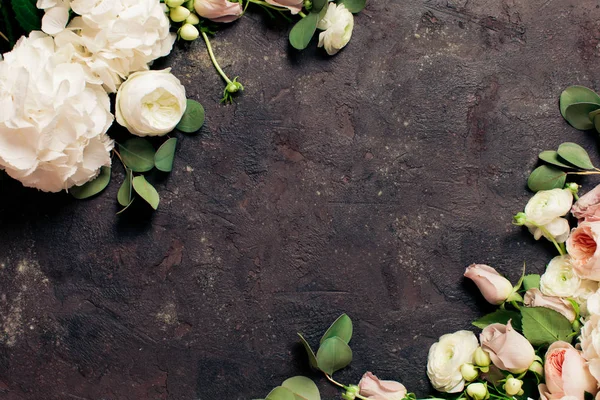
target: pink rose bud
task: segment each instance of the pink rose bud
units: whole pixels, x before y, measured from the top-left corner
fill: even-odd
[[[405,386],[400,383],[395,381],[383,380],[378,379],[377,377],[370,372],[366,372],[363,376],[359,383],[360,395],[372,400],[401,400],[406,396],[407,392]]]
[[[524,298],[524,304],[528,307],[545,307],[558,312],[567,318],[572,324],[575,320],[576,314],[572,304],[568,301],[560,297],[548,296],[544,295],[539,289],[533,288],[526,291]]]
[[[571,210],[572,214],[576,218],[581,222],[583,220],[590,222],[600,221],[600,184],[592,190],[579,198],[573,206]]]
[[[297,14],[302,10],[304,2],[304,0],[266,0],[266,2],[272,5],[286,8],[290,10],[291,14]]]
[[[591,393],[593,395],[597,393],[596,381],[590,373],[585,361],[580,352],[571,345],[562,341],[552,343],[548,349],[545,356],[545,378],[546,384],[539,386],[540,395],[543,400],[558,400],[567,396],[573,398],[580,400],[584,400],[585,392]]]
[[[566,248],[568,253],[571,257],[571,263],[576,273],[580,278],[600,281],[600,246],[597,245],[600,238],[600,222],[581,222],[578,227],[572,230],[571,234],[566,242]]]
[[[196,11],[198,15],[216,22],[224,22],[222,23],[232,22],[240,17],[243,12],[242,4],[238,3],[230,2],[226,0],[195,0],[194,5]]]
[[[493,364],[500,369],[518,374],[528,369],[535,359],[535,352],[532,346],[526,338],[512,328],[510,319],[506,325],[497,323],[487,326],[480,335],[481,347],[488,352]]]
[[[472,264],[465,271],[464,276],[474,281],[484,297],[489,303],[497,305],[501,304],[506,301],[513,291],[513,287],[509,280],[500,275],[494,268],[487,265],[481,264]]]

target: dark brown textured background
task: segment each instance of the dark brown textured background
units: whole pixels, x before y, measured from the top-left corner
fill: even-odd
[[[153,177],[162,198],[159,210],[153,214],[139,207],[131,215],[116,217],[116,179],[105,193],[91,201],[76,201],[65,195],[45,195],[7,181],[1,182],[0,215],[0,399],[229,400],[260,398],[290,375],[306,374],[319,380],[324,399],[335,399],[336,391],[308,370],[305,357],[297,343],[296,331],[301,331],[314,344],[337,315],[345,311],[355,320],[354,361],[337,379],[354,384],[367,369],[383,378],[399,380],[422,397],[430,392],[425,373],[427,350],[440,334],[470,327],[470,321],[486,311],[480,296],[461,276],[469,262],[488,262],[515,280],[524,260],[532,271],[542,271],[553,250],[511,225],[511,218],[529,199],[524,183],[540,152],[568,140],[583,143],[597,161],[596,134],[575,131],[561,119],[557,103],[560,92],[571,83],[599,88],[600,2],[588,0],[370,0],[366,10],[357,17],[352,42],[332,59],[313,47],[299,54],[288,47],[285,28],[273,27],[261,12],[253,12],[220,33],[213,42],[217,55],[231,76],[239,74],[247,90],[234,106],[218,105],[222,84],[213,70],[201,41],[177,49],[165,62],[207,110],[206,126],[196,135],[181,135],[174,171],[167,177]]]

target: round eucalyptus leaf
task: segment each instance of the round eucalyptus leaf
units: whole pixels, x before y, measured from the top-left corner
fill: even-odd
[[[205,119],[205,111],[203,107],[200,103],[196,101],[191,99],[187,99],[186,106],[186,110],[179,123],[177,124],[176,129],[186,133],[192,133],[196,132],[203,126]]]
[[[349,343],[351,339],[353,331],[353,326],[352,322],[350,318],[347,314],[343,314],[335,320],[331,326],[330,326],[321,339],[320,343],[322,344],[325,340],[336,336],[343,340],[345,343]]]
[[[542,190],[548,190],[556,188],[563,188],[565,184],[567,175],[565,172],[551,166],[543,165],[534,170],[529,177],[528,184],[529,189],[535,192]]]
[[[295,376],[284,381],[281,386],[286,388],[290,390],[296,397],[305,400],[321,400],[321,397],[318,388],[314,382],[310,379],[306,377],[302,376]]]
[[[566,110],[571,104],[578,103],[593,103],[600,104],[600,96],[592,90],[586,87],[582,86],[571,86],[563,91],[560,96],[560,110],[562,115],[566,120]]]
[[[318,350],[317,354],[317,358],[319,369],[329,375],[331,375],[335,372],[349,365],[352,360],[352,351],[346,342],[336,336],[334,336],[324,341]]]
[[[578,167],[582,169],[589,170],[595,169],[586,150],[579,145],[575,143],[569,142],[565,142],[560,145],[557,151],[558,155],[569,163]]]
[[[159,195],[155,188],[146,180],[144,176],[137,176],[133,178],[133,187],[136,193],[149,204],[152,208],[156,210],[159,204]]]
[[[103,191],[108,185],[110,181],[111,175],[111,167],[101,167],[99,175],[93,180],[88,182],[83,185],[79,186],[74,186],[69,189],[69,191],[74,198],[79,199],[83,199],[91,197]]]
[[[298,337],[299,336],[304,347],[308,355],[309,359],[310,366],[315,369],[318,369],[318,364],[316,359],[316,355],[314,353],[310,345],[306,340],[301,333],[298,333]]]
[[[553,165],[565,168],[573,169],[576,168],[572,165],[566,163],[565,160],[562,160],[556,151],[548,150],[549,151],[544,151],[539,154],[539,159]]]
[[[352,13],[357,13],[361,11],[365,8],[366,4],[366,0],[341,0],[339,4],[344,4],[347,10],[348,10]]]
[[[317,25],[319,18],[319,13],[309,13],[308,15],[297,22],[290,32],[289,37],[290,44],[297,50],[302,50],[306,48],[310,42],[316,30]]]
[[[131,203],[132,199],[132,172],[128,167],[125,174],[125,179],[118,191],[117,196],[118,203],[123,207],[127,207]]]
[[[146,172],[150,170],[154,167],[154,157],[155,151],[152,145],[148,140],[141,138],[132,138],[119,145],[119,149],[121,157],[125,165],[133,171],[136,172]]]
[[[329,0],[313,0],[311,11],[311,13],[318,13],[327,5],[328,1]]]
[[[600,133],[600,115],[596,115],[594,118],[594,125],[596,129],[596,131]]]
[[[157,169],[164,172],[171,172],[172,170],[174,157],[176,148],[177,140],[176,138],[170,138],[162,144],[159,148],[155,154],[154,158],[154,162]]]
[[[274,388],[267,396],[265,400],[296,400],[296,397],[293,392],[286,388],[281,386],[277,386],[279,387]]]
[[[595,126],[590,119],[589,116],[590,113],[600,108],[600,104],[585,102],[579,103],[573,103],[569,105],[566,109],[565,114],[565,119],[575,128],[581,130],[587,130],[591,129]]]

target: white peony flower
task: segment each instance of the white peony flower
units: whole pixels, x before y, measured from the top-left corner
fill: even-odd
[[[525,208],[524,212],[527,219],[526,225],[537,241],[543,236],[546,236],[541,228],[545,228],[559,243],[565,242],[569,234],[569,228],[568,221],[561,217],[567,214],[571,207],[573,200],[573,196],[571,191],[567,189],[553,189],[538,192],[530,199]]]
[[[460,392],[464,389],[465,381],[461,373],[460,369],[463,364],[472,362],[474,354],[479,345],[476,337],[473,332],[463,330],[454,333],[441,336],[438,342],[434,343],[430,348],[428,356],[427,373],[430,380],[435,389],[442,392],[451,393],[456,393]]]
[[[81,185],[97,176],[100,167],[111,165],[110,152],[114,142],[105,134],[113,120],[108,96],[101,86],[86,84],[83,68],[77,64],[69,63],[68,49],[57,48],[52,38],[39,31],[33,31],[28,38],[22,37],[11,52],[5,54],[4,60],[0,62],[0,138],[0,167],[12,177],[22,182],[24,186],[37,188],[44,191],[57,192],[75,185]]]
[[[350,41],[354,24],[353,14],[347,10],[343,4],[337,5],[331,1],[328,6],[325,16],[321,19],[317,25],[318,29],[323,30],[319,35],[318,47],[324,47],[329,55],[334,55]]]
[[[583,356],[588,362],[589,370],[596,380],[600,380],[600,315],[591,315],[585,322],[580,333],[580,343]]]
[[[94,83],[101,83],[108,92],[115,92],[122,81],[134,72],[148,70],[148,65],[154,60],[170,53],[176,35],[169,32],[170,23],[159,0],[72,0],[71,9],[80,16],[73,19],[65,30],[59,33],[55,39],[58,46],[68,46],[73,49],[71,61],[81,63],[84,67],[88,81]]]
[[[116,118],[118,123],[125,127],[133,134],[140,136],[160,136],[172,131],[181,119],[186,109],[186,99],[185,88],[175,76],[170,73],[170,68],[160,71],[147,71],[134,73],[121,85],[116,97]]]
[[[548,296],[563,297],[575,297],[579,293],[582,281],[574,271],[570,261],[570,256],[565,255],[554,257],[549,263],[545,272],[541,277],[540,282],[540,289],[543,294]]]

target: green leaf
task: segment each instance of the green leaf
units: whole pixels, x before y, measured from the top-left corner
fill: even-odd
[[[123,208],[116,213],[116,215],[119,215],[128,209],[135,200],[135,198],[132,198],[130,202]]]
[[[571,341],[569,337],[573,332],[571,324],[563,315],[551,309],[542,307],[521,307],[523,330],[523,334],[530,342],[534,346],[549,344],[556,341]]]
[[[338,337],[336,336],[328,339],[323,342],[317,352],[317,358],[319,369],[329,375],[331,375],[335,372],[347,366],[352,360],[352,352],[348,344]]]
[[[310,366],[315,369],[318,369],[318,365],[316,357],[311,347],[304,337],[303,338],[302,334],[298,333],[299,338],[300,336],[301,342],[306,350],[308,355]]]
[[[507,324],[508,321],[511,320],[511,324],[516,330],[521,331],[521,315],[516,311],[498,309],[495,311],[480,318],[472,323],[475,326],[482,329],[494,323]]]
[[[596,115],[594,118],[594,126],[597,132],[600,132],[600,115]]]
[[[133,178],[133,187],[136,193],[146,201],[152,208],[156,210],[159,204],[159,197],[158,193],[154,187],[146,180],[144,176],[137,176]]]
[[[527,182],[529,189],[535,192],[542,190],[548,190],[556,188],[563,188],[565,184],[567,175],[565,172],[554,167],[543,165],[534,170],[529,177]]]
[[[15,15],[15,18],[18,22],[22,29],[28,33],[32,31],[41,29],[41,16],[39,11],[36,6],[36,0],[11,0],[12,7]]]
[[[111,167],[102,167],[99,174],[94,180],[88,182],[81,186],[74,186],[69,189],[69,191],[74,198],[79,199],[83,199],[88,198],[97,194],[103,191],[108,185],[110,181],[111,175]]]
[[[296,400],[321,400],[321,397],[318,388],[314,382],[310,379],[303,376],[295,376],[284,381],[281,386],[286,388],[290,390],[296,396]]]
[[[577,144],[570,142],[565,142],[560,145],[557,151],[558,155],[569,163],[583,169],[590,170],[594,169],[593,165],[586,150]]]
[[[312,8],[310,9],[311,13],[318,13],[327,5],[328,1],[329,0],[313,0]]]
[[[304,18],[303,18],[297,22],[290,32],[289,37],[290,44],[297,50],[302,50],[306,48],[310,42],[316,30],[317,25],[319,18],[319,14],[315,13],[310,13]]]
[[[559,157],[557,152],[556,151],[548,150],[549,151],[544,151],[539,154],[539,159],[553,165],[565,168],[574,169],[574,166],[566,163]]]
[[[530,289],[535,288],[539,289],[540,285],[540,275],[538,274],[529,274],[524,277],[523,284],[525,290],[529,290]]]
[[[197,131],[201,128],[204,123],[205,119],[205,111],[203,107],[200,103],[196,101],[191,99],[187,99],[186,110],[176,128],[181,131],[187,133],[193,133]]]
[[[578,103],[593,103],[600,104],[600,96],[590,89],[586,87],[580,86],[571,86],[562,92],[560,96],[560,110],[562,115],[566,120],[566,110],[571,104]]]
[[[161,145],[157,151],[154,157],[154,163],[157,169],[164,172],[171,172],[172,170],[174,157],[176,148],[177,140],[176,138],[170,138]]]
[[[366,0],[341,0],[339,4],[344,4],[347,10],[348,10],[352,13],[357,13],[361,11],[365,8],[366,4]]]
[[[118,202],[121,206],[126,207],[131,203],[132,199],[132,171],[127,168],[125,175],[125,179],[123,183],[119,189],[117,194],[117,198]]]
[[[134,172],[146,172],[150,170],[154,167],[154,159],[155,151],[152,145],[148,140],[141,138],[132,138],[121,144],[119,144],[120,153],[124,164]]]
[[[565,112],[565,119],[575,128],[579,130],[588,130],[593,128],[594,126],[592,122],[589,117],[589,113],[590,113],[600,108],[600,104],[585,102],[586,103],[574,103],[568,106]]]
[[[265,399],[266,400],[296,400],[295,395],[288,389],[281,386],[278,386],[269,393]]]
[[[343,314],[337,318],[324,334],[320,341],[320,345],[329,338],[337,336],[346,343],[349,343],[351,339],[353,331],[353,327],[351,319],[345,314]]]

